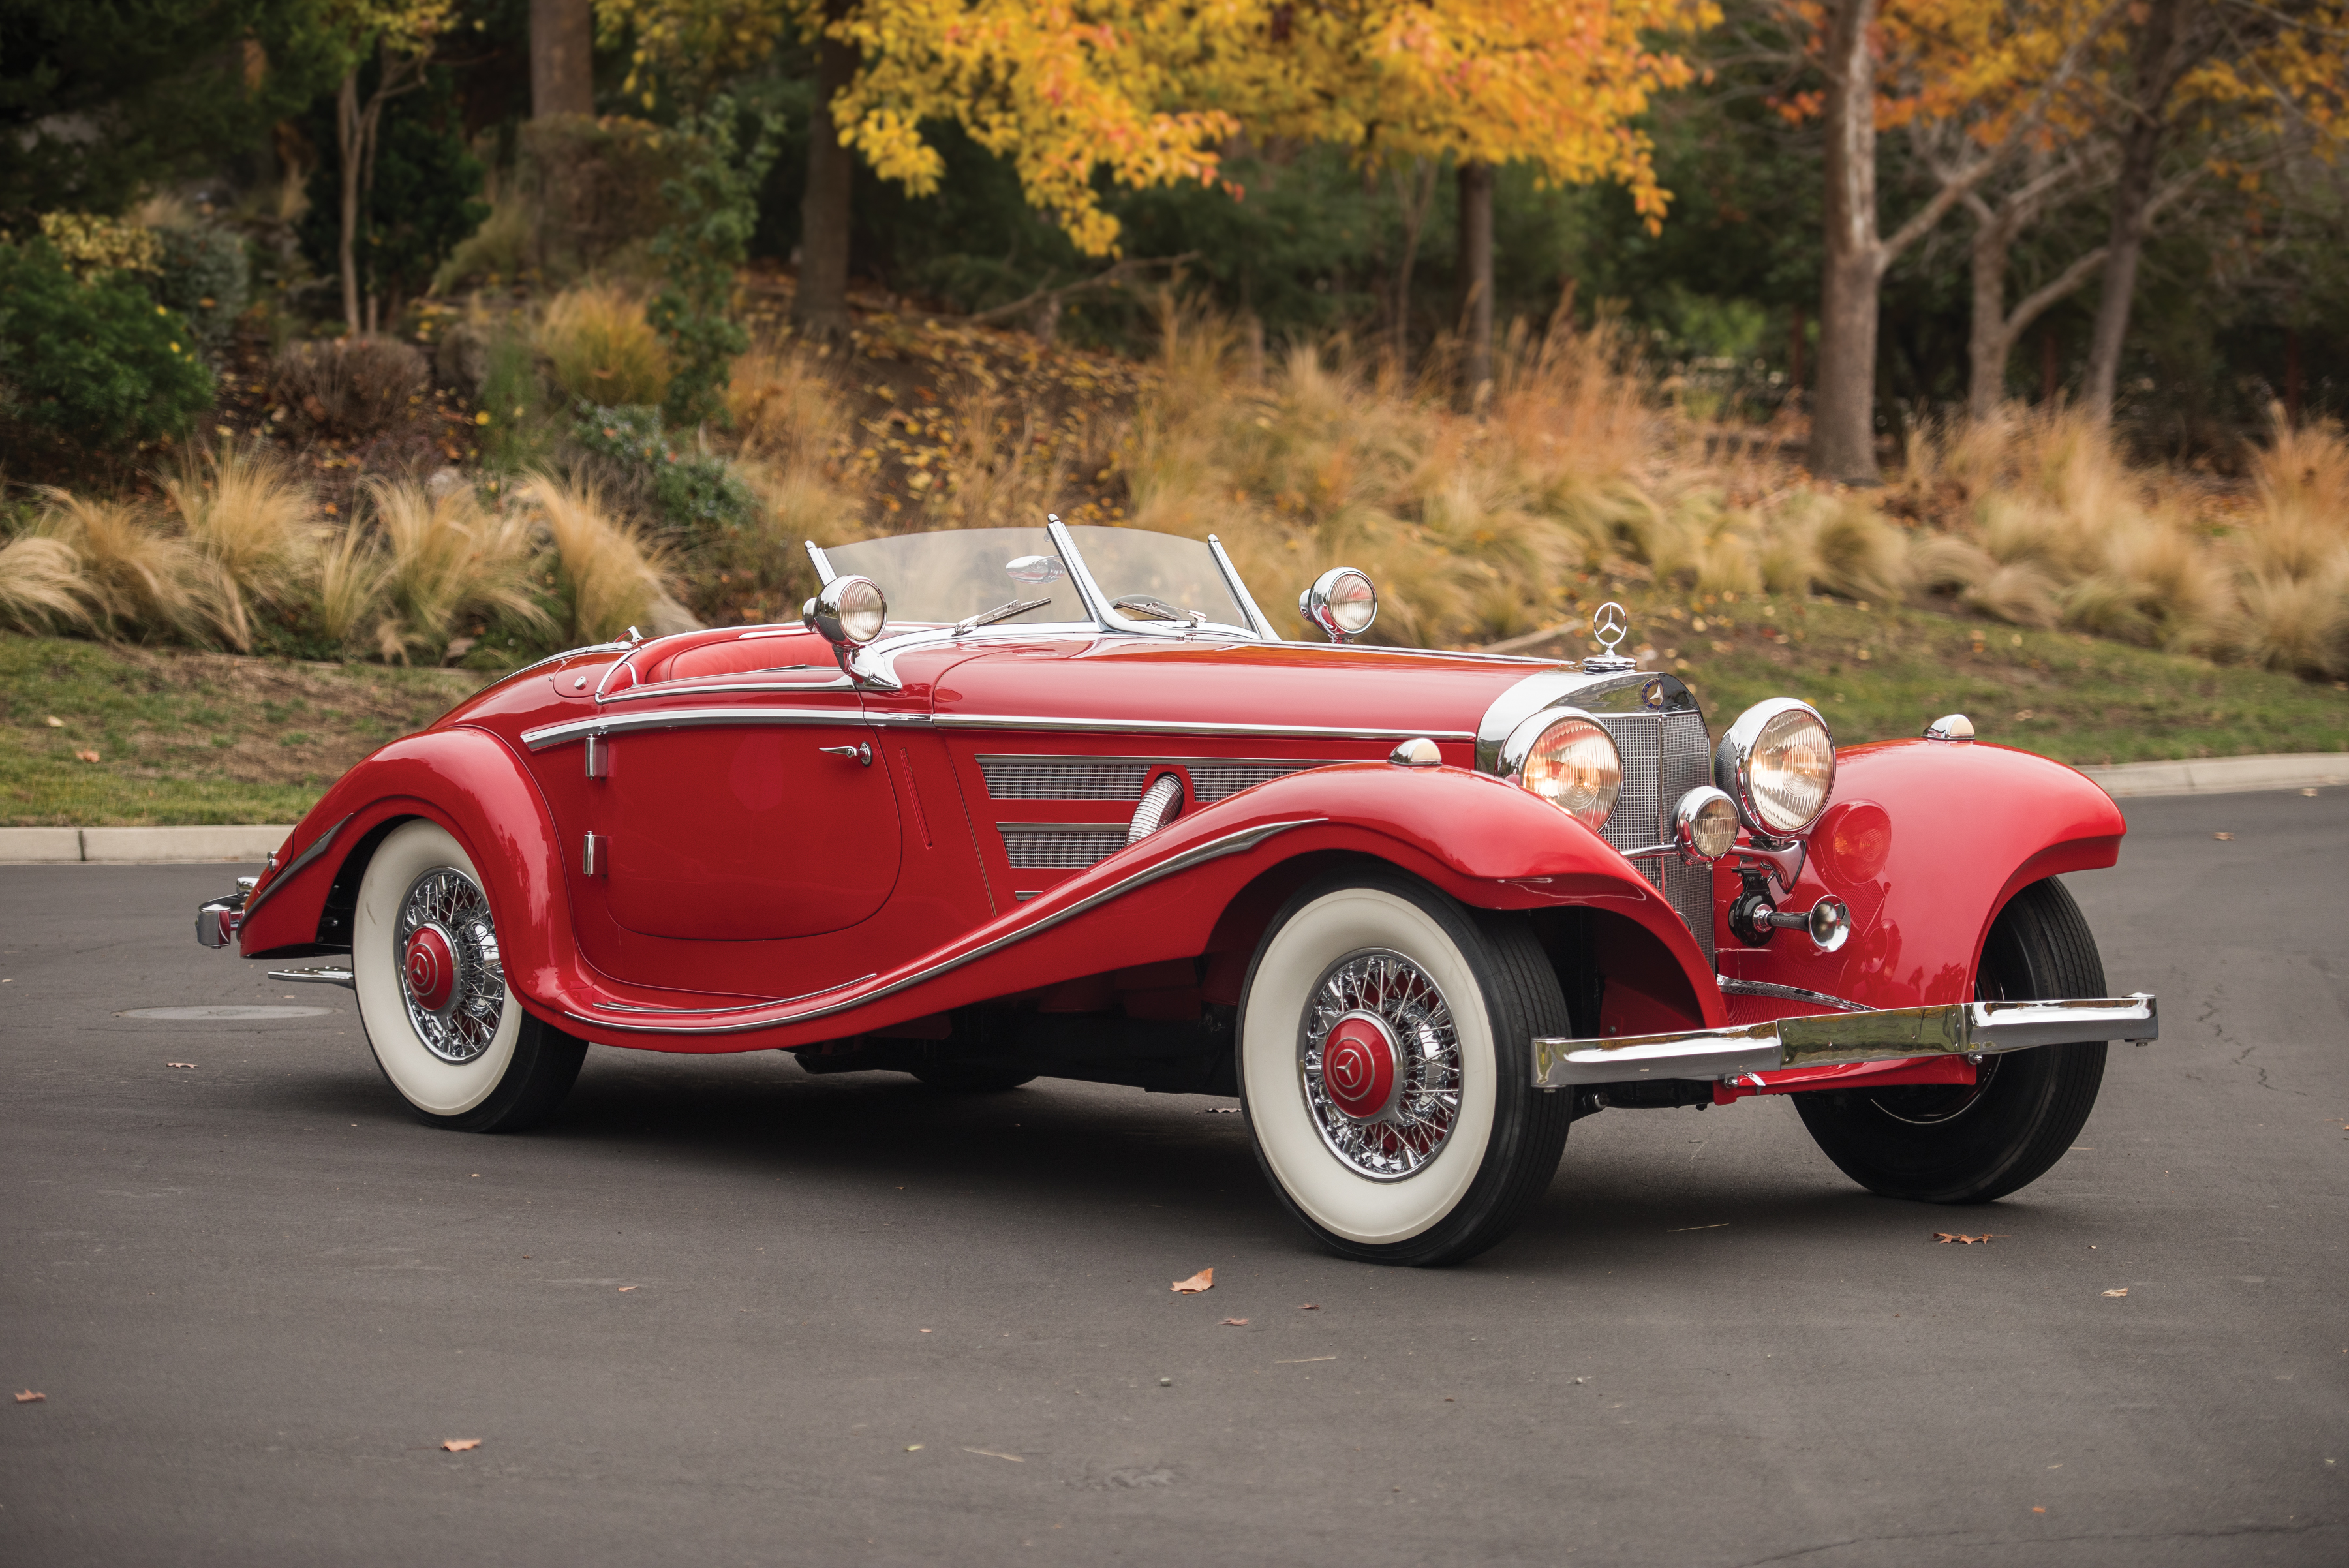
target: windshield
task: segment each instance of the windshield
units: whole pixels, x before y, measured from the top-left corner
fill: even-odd
[[[953,623],[1014,600],[1049,598],[1050,604],[1012,618],[1012,624],[1091,621],[1046,530],[1037,527],[943,531],[896,535],[826,548],[825,555],[836,574],[867,576],[884,590],[892,623]]]
[[[1016,600],[1047,599],[1048,603],[997,624],[1014,626],[1092,621],[1047,530],[1040,527],[953,530],[896,535],[825,548],[825,556],[835,574],[868,576],[884,590],[893,624],[955,623]],[[1205,542],[1142,530],[1083,525],[1071,530],[1088,572],[1121,615],[1138,624],[1174,628],[1196,614],[1211,624],[1249,632],[1249,623]]]
[[[1130,602],[1140,597],[1185,612],[1197,612],[1208,622],[1246,630],[1250,623],[1225,582],[1209,546],[1201,541],[1141,530],[1102,526],[1079,526],[1070,529],[1089,572],[1117,609],[1130,618],[1148,622],[1165,618]]]

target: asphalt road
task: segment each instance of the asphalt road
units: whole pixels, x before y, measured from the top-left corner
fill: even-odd
[[[2166,1040],[2116,1053],[2082,1146],[2031,1189],[1986,1210],[1943,1210],[1866,1197],[1816,1155],[1789,1105],[1606,1113],[1578,1125],[1545,1206],[1511,1243],[1449,1272],[1379,1271],[1317,1254],[1274,1209],[1227,1103],[1065,1084],[958,1099],[886,1075],[810,1079],[781,1055],[701,1059],[598,1049],[556,1125],[521,1137],[452,1136],[409,1121],[371,1064],[346,992],[285,986],[191,942],[191,910],[233,868],[1,867],[0,1380],[47,1400],[0,1406],[0,1562],[15,1564],[1069,1563],[1272,1563],[2337,1564],[2349,1560],[2349,791],[2138,801],[2121,867],[2074,879],[2116,986],[2161,995]],[[232,1002],[324,1006],[324,1014],[258,1024],[139,1020],[127,1009]],[[1210,1265],[1214,1290],[1179,1297],[1167,1285]]]

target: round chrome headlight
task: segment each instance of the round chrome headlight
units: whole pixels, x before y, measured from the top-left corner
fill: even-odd
[[[1739,825],[1738,812],[1730,796],[1712,786],[1699,786],[1682,796],[1673,813],[1674,839],[1684,859],[1710,863],[1718,860],[1733,849]]]
[[[887,606],[882,589],[869,578],[854,576],[834,578],[803,606],[802,622],[836,646],[845,644],[860,647],[873,642],[881,633],[886,622]]]
[[[1504,743],[1500,761],[1502,776],[1584,823],[1595,832],[1602,828],[1612,813],[1621,788],[1622,769],[1619,753],[1608,732],[1588,714],[1550,710],[1525,721]]]
[[[1733,798],[1748,828],[1778,838],[1803,833],[1815,823],[1829,801],[1837,771],[1833,740],[1822,717],[1807,704],[1792,698],[1775,698],[1749,708],[1726,732],[1715,753],[1715,783]]]
[[[1375,587],[1367,575],[1355,567],[1336,567],[1321,575],[1300,597],[1299,614],[1339,642],[1361,634],[1374,622],[1379,606]]]

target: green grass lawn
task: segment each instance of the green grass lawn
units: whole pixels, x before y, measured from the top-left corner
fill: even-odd
[[[72,639],[0,635],[0,823],[16,826],[292,823],[351,764],[386,742],[423,727],[481,683],[481,678],[466,672],[337,666],[119,647]]]
[[[1679,672],[1701,699],[1716,731],[1750,704],[1775,694],[1802,697],[1822,711],[1840,743],[1915,735],[1941,713],[1965,712],[1982,739],[2030,750],[2077,765],[2243,754],[2349,751],[2349,693],[2339,685],[2169,654],[2067,631],[2021,629],[1928,609],[1861,607],[1838,601],[1748,597],[1737,603],[1669,601],[1658,595],[1635,604],[1627,652],[1653,648],[1642,664]],[[1521,649],[1575,658],[1587,649],[1579,635]]]
[[[1630,649],[1654,649],[1643,664],[1679,671],[1698,693],[1716,728],[1761,698],[1791,693],[1816,703],[1842,742],[1917,734],[1933,716],[1967,712],[1982,738],[2078,763],[2349,749],[2349,692],[2339,687],[2056,631],[2025,631],[1923,610],[1782,598],[1711,604],[1655,600],[1636,603]],[[64,826],[294,822],[348,765],[390,739],[423,727],[481,681],[460,671],[321,665],[118,647],[79,640],[0,635],[0,824]],[[1563,637],[1523,651],[1577,658],[1586,649],[1580,637]]]

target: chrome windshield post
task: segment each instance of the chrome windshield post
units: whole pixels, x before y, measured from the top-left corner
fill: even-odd
[[[1228,589],[1240,606],[1257,634],[1267,641],[1283,640],[1253,599],[1231,559],[1216,535],[1209,534],[1207,542],[1215,562]]]

